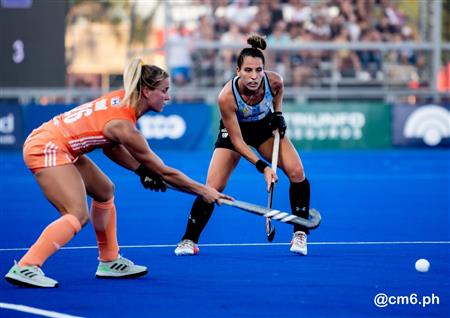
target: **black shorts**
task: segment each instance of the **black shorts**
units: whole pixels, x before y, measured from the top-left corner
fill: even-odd
[[[258,149],[260,145],[273,136],[273,130],[270,124],[271,123],[272,113],[268,113],[270,114],[258,121],[254,122],[240,122],[239,124],[243,138],[246,144],[255,148]],[[215,148],[225,148],[236,151],[235,150],[228,133],[221,119],[219,133],[217,139],[215,143]]]

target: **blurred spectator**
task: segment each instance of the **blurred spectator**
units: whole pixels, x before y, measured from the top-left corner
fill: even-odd
[[[340,34],[340,32],[342,28],[345,24],[345,19],[343,15],[339,14],[338,16],[332,17],[329,26],[330,24],[330,38],[333,39]]]
[[[362,70],[368,73],[372,78],[376,78],[378,80],[383,80],[383,75],[382,71],[383,67],[383,55],[381,51],[377,50],[363,50],[357,52],[358,55],[361,62]],[[381,37],[379,33],[376,29],[372,28],[371,29],[365,30],[362,35],[361,41],[366,42],[381,42]]]
[[[276,24],[280,21],[284,21],[283,16],[283,11],[280,0],[262,0],[262,3],[267,3],[268,9],[271,15],[271,23],[272,29],[274,29]]]
[[[354,7],[351,1],[349,0],[341,0],[340,2],[339,0],[339,5],[340,13],[344,16],[345,20],[350,21],[355,16],[354,11]]]
[[[340,3],[340,12],[343,17],[344,22],[347,29],[349,33],[349,41],[354,42],[358,40],[360,36],[361,32],[361,30],[357,20],[357,17],[355,13],[355,8],[351,2],[350,0],[341,0]]]
[[[416,52],[412,49],[403,49],[401,52],[401,59],[408,63],[412,64],[416,64],[417,60],[417,56]],[[416,40],[415,39],[412,28],[408,26],[403,26],[401,29],[401,41],[404,42],[413,42]]]
[[[268,68],[272,68],[276,70],[282,77],[285,77],[289,66],[289,53],[286,51],[268,51],[267,55],[268,63]],[[287,26],[286,22],[282,21],[278,21],[274,28],[273,32],[267,38],[267,43],[269,47],[275,47],[278,45],[289,45],[291,42],[289,35],[287,31]]]
[[[272,27],[272,19],[271,14],[268,10],[267,6],[259,6],[258,9],[254,22],[255,20],[259,25],[259,29],[258,33],[262,35],[263,36],[267,36],[271,34],[273,30]]]
[[[419,77],[415,65],[411,65],[410,60],[411,54],[411,50],[406,49],[397,50],[391,51],[385,56],[385,60],[388,66],[386,69],[386,78],[389,78],[390,83],[397,85],[403,85],[411,82],[412,81],[415,83],[419,82]],[[394,43],[402,43],[403,39],[402,35],[398,32],[393,34],[392,33],[391,41]]]
[[[203,16],[199,19],[197,34],[201,36],[196,39],[209,38],[222,43],[238,43],[243,36],[253,32],[266,36],[272,47],[282,46],[313,41],[332,41],[339,43],[364,41],[371,42],[395,42],[414,41],[414,33],[411,37],[411,28],[407,25],[408,16],[398,8],[398,0],[213,0],[201,2],[210,5],[213,19],[207,23],[214,26],[211,37]],[[379,50],[369,50],[351,51],[344,47],[339,50],[303,50],[296,52],[291,50],[279,51],[275,49],[268,52],[267,63],[285,77],[286,82],[295,85],[307,85],[313,83],[315,78],[328,76],[335,66],[338,76],[352,77],[356,80],[365,81],[371,78],[382,79],[385,66],[400,65],[408,66],[408,71],[418,69],[425,74],[427,70],[427,64],[423,56],[406,48],[385,54]],[[230,73],[222,74],[222,70],[230,70],[235,58],[234,50],[226,49],[220,50],[203,50],[195,53],[195,63],[203,65],[196,71],[202,73],[208,64],[211,68],[208,74],[216,72],[215,79],[221,81],[230,78]],[[203,80],[205,84],[211,80]]]
[[[334,57],[334,61],[335,69],[339,73],[335,73],[334,75],[338,80],[341,76],[348,77],[354,77],[360,75],[361,68],[361,64],[355,52],[344,48],[335,52]],[[342,28],[340,33],[334,40],[335,43],[344,44],[350,40],[348,29]]]
[[[213,37],[217,40],[220,40],[221,35],[229,31],[230,25],[228,21],[225,17],[226,16],[216,16],[216,19],[214,19],[214,30],[215,36]]]
[[[306,4],[304,0],[289,0],[289,2],[284,6],[283,15],[284,20],[291,23],[302,22],[302,23],[310,20],[311,14],[312,12],[311,7]]]
[[[249,26],[248,30],[248,34],[259,34],[263,36],[267,36],[266,35],[265,33],[261,31],[261,28],[259,22],[255,19]]]
[[[313,19],[319,16],[320,16],[324,17],[326,21],[328,21],[330,9],[329,11],[330,0],[316,0],[316,1],[309,2],[313,4],[312,13],[312,17]]]
[[[302,51],[294,52],[290,53],[289,58],[290,65],[288,69],[290,70],[291,74],[291,79],[290,84],[295,87],[304,86],[309,86],[311,82],[311,78],[313,74],[313,68],[318,65],[317,60],[315,60],[313,53],[318,51],[300,50]],[[311,33],[307,30],[303,28],[302,24],[298,23],[293,23],[290,27],[290,31],[289,33],[291,42],[294,44],[299,44],[308,42],[312,41],[312,37]],[[320,56],[319,59],[320,62]]]
[[[407,20],[405,15],[398,7],[398,3],[397,1],[387,0],[382,0],[382,5],[386,7],[385,8],[384,12],[388,19],[389,23],[389,25],[394,26],[398,29],[399,29],[405,24]]]
[[[355,15],[351,15],[349,19],[345,25],[345,26],[349,32],[349,38],[351,42],[357,42],[360,38],[362,30],[365,26],[365,20],[362,20],[358,23]],[[363,28],[361,28],[361,25],[363,25]]]
[[[331,32],[330,25],[327,23],[326,16],[322,15],[317,15],[314,19],[312,24],[310,25],[309,30],[317,41],[326,41],[330,40]]]
[[[373,13],[375,2],[375,0],[356,0],[355,7],[355,14],[357,18],[359,21],[364,20],[371,28],[373,25]]]
[[[183,86],[191,81],[191,69],[192,65],[191,52],[191,39],[189,33],[181,22],[178,27],[173,32],[169,33],[168,37],[167,64],[170,71],[172,82],[177,86]]]
[[[256,8],[249,5],[251,1],[247,0],[234,0],[227,8],[226,13],[226,17],[229,22],[235,23],[242,28],[246,28],[251,22],[254,18],[256,13]]]
[[[450,62],[446,65],[442,66],[442,67],[438,75],[437,83],[438,87],[438,90],[443,93],[445,92],[450,93]]]
[[[418,77],[418,85],[419,87],[423,87],[427,86],[427,83],[430,83],[432,76],[432,71],[430,67],[431,63],[427,57],[428,56],[423,53],[419,54],[418,53],[416,64],[417,71]]]
[[[236,64],[237,55],[239,54],[240,49],[223,48],[220,52],[222,59],[223,63],[224,75],[224,82],[225,82],[232,78],[234,73],[234,64]],[[240,32],[238,25],[234,23],[230,23],[230,27],[228,31],[222,34],[220,39],[221,43],[225,44],[240,44],[244,46],[246,41],[246,37]]]
[[[195,76],[198,81],[196,82],[201,86],[212,86],[216,85],[215,77],[216,69],[215,65],[216,63],[217,49],[203,49],[201,50],[194,50],[193,55]],[[197,41],[214,41],[214,27],[212,23],[211,17],[205,15],[200,17],[199,22],[199,27],[194,35],[194,39]]]
[[[396,26],[389,24],[389,20],[387,16],[385,15],[384,14],[376,24],[375,28],[380,34],[383,41],[388,42],[392,41],[392,39],[393,35],[397,33],[399,30]]]

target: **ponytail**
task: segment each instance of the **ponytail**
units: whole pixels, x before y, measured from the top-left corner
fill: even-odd
[[[126,65],[123,75],[123,82],[124,86],[125,94],[124,98],[121,104],[124,105],[129,104],[134,108],[137,102],[140,97],[140,90],[139,93],[136,89],[140,81],[142,72],[143,61],[138,58],[134,58]]]
[[[157,66],[144,64],[143,60],[139,58],[134,58],[126,65],[123,75],[123,82],[125,93],[125,95],[121,105],[129,105],[133,108],[135,108],[141,96],[143,86],[147,86],[151,89],[155,89],[160,82],[169,77],[169,74],[165,71]]]

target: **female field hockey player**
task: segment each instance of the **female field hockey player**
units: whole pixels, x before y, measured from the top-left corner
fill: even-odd
[[[266,162],[260,159],[250,147],[254,147],[265,160],[271,160],[274,140],[273,131],[278,129],[281,137],[279,152],[279,166],[290,180],[290,187],[289,192],[292,214],[305,218],[309,218],[310,192],[310,185],[308,180],[305,176],[304,170],[300,157],[289,139],[285,136],[286,126],[282,113],[283,85],[283,79],[279,74],[264,70],[265,58],[262,51],[266,48],[266,41],[258,35],[248,37],[247,42],[251,47],[244,48],[240,53],[237,60],[237,76],[227,83],[219,94],[218,101],[221,114],[220,129],[210,164],[206,184],[220,191],[224,189],[232,173],[242,156],[256,166],[257,170],[263,174],[269,190],[271,182],[277,182],[277,175]],[[186,230],[175,250],[175,255],[196,255],[199,251],[197,244],[201,233],[213,212],[214,205],[198,197],[193,204],[188,221]],[[303,255],[307,255],[307,239],[308,229],[299,225],[295,225],[290,251]]]
[[[133,59],[124,71],[124,90],[114,91],[95,100],[77,107],[70,111],[55,117],[34,130],[25,141],[23,149],[24,161],[33,174],[46,197],[62,216],[47,226],[37,240],[20,260],[10,270],[4,278],[12,284],[36,287],[57,287],[59,282],[44,275],[41,267],[49,257],[73,238],[88,221],[87,195],[91,196],[90,218],[96,234],[99,254],[99,264],[95,275],[100,278],[141,277],[147,273],[147,267],[138,265],[120,255],[116,234],[116,211],[114,201],[114,184],[85,154],[96,148],[102,148],[105,155],[118,164],[138,174],[145,188],[165,191],[165,182],[177,188],[200,196],[205,203],[212,204],[222,198],[230,198],[213,188],[196,182],[181,172],[166,165],[149,147],[145,138],[136,128],[136,120],[148,111],[161,112],[169,98],[169,75],[157,66],[146,65],[139,59]]]

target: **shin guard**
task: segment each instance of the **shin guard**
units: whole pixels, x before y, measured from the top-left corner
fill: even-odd
[[[289,193],[291,208],[292,213],[297,216],[308,219],[309,218],[310,198],[310,185],[309,181],[306,177],[305,180],[299,183],[290,183]],[[304,233],[309,234],[309,230],[301,225],[294,225],[294,232],[301,231],[306,232]]]
[[[208,222],[213,212],[214,208],[214,203],[208,203],[204,201],[199,197],[197,197],[194,202],[190,213],[185,233],[182,239],[187,239],[191,240],[196,243],[198,243],[199,238],[204,228]]]

